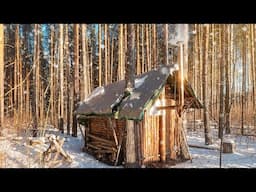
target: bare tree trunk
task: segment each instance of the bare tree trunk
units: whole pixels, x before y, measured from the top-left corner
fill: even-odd
[[[0,24],[0,75],[1,73],[0,78],[0,136],[4,123],[4,79],[5,75],[4,66],[4,25],[2,24]]]
[[[138,23],[136,26],[136,74],[141,74],[139,73],[141,69],[139,68],[141,68],[140,63],[140,26]]]
[[[231,107],[230,100],[230,80],[229,82],[230,71],[229,67],[230,63],[230,56],[231,52],[229,51],[230,47],[230,43],[231,43],[230,39],[231,31],[231,27],[229,24],[227,27],[227,39],[226,37],[228,49],[227,53],[222,57],[226,57],[227,61],[225,64],[225,79],[226,83],[225,100],[225,130],[227,134],[230,134],[230,111]]]
[[[255,65],[256,67],[255,62],[255,44],[254,40],[255,36],[254,31],[255,31],[254,26],[254,24],[249,25],[251,26],[251,54],[252,60],[251,64],[252,78],[252,95],[253,111],[254,111],[253,118],[253,122],[254,128],[255,130],[256,122],[256,113],[255,106],[256,108],[255,92],[256,92],[255,89],[255,79],[256,75],[255,74],[256,70]]]
[[[128,24],[128,41],[127,60],[125,77],[126,83],[126,92],[128,92],[128,93],[133,90],[134,86],[135,66],[135,50],[134,52],[135,44],[135,28],[134,24]],[[137,147],[136,143],[136,139],[135,124],[133,120],[127,120],[126,123],[127,138],[126,139],[126,166],[128,167],[132,167],[136,166],[137,162],[136,147]]]
[[[18,99],[19,101],[18,92],[18,64],[19,60],[18,62],[19,57],[18,59],[17,54],[17,45],[20,43],[18,42],[17,41],[19,37],[18,32],[19,25],[17,25],[15,31],[15,52],[14,69],[14,87],[13,85],[14,93],[14,99],[13,97],[14,109],[13,107],[14,111],[14,126],[16,129],[18,122],[18,117],[19,117],[17,113],[18,113]]]
[[[63,28],[63,24],[59,24],[59,67],[60,87],[59,86],[60,94],[60,106],[59,123],[59,131],[60,129],[61,133],[64,133],[64,118],[63,120],[64,114],[64,96],[63,92],[64,88],[64,75],[63,58],[63,54],[64,48],[63,44],[64,38],[63,33],[64,29]]]
[[[70,63],[69,56],[70,58],[69,49],[69,43],[68,32],[69,26],[67,23],[65,26],[65,56],[66,76],[66,80],[67,100],[66,98],[67,106],[66,118],[67,124],[67,135],[70,135],[70,131],[71,117],[71,102],[70,91],[72,90],[70,84],[72,78],[71,77],[70,73],[71,73],[70,67]]]
[[[135,58],[135,50],[134,52],[135,44],[134,46],[135,40],[135,28],[133,24],[129,24],[128,27],[128,34],[129,36],[128,41],[129,39],[128,46],[127,57],[126,70],[125,77],[126,83],[125,87],[127,92],[131,92],[133,89],[135,85],[134,86],[135,78],[135,62],[134,64]]]
[[[108,51],[109,50],[108,45],[108,25],[106,24],[104,24],[104,83],[105,85],[109,83],[109,81],[108,76],[110,68],[109,67]]]
[[[214,78],[213,69],[215,65],[214,66],[215,60],[215,35],[212,35],[212,39],[211,54],[211,58],[210,73],[210,85],[211,89],[210,94],[210,99],[209,103],[210,107],[210,112],[212,116],[213,114],[213,86],[214,82],[213,80]],[[212,24],[211,33],[214,34],[215,32],[215,24]]]
[[[38,114],[39,116],[38,109],[38,94],[37,89],[38,83],[37,79],[39,64],[38,59],[37,55],[38,56],[37,52],[38,52],[37,48],[38,34],[38,24],[35,24],[34,27],[34,51],[33,68],[33,87],[31,103],[32,107],[32,111],[33,125],[33,136],[36,137],[37,135],[37,131],[36,131],[38,127]]]
[[[98,68],[99,72],[98,70],[99,76],[99,86],[102,86],[102,56],[101,51],[102,53],[101,49],[102,45],[101,39],[103,38],[101,38],[102,34],[101,29],[101,24],[99,24],[98,27],[98,59],[99,65],[98,63]]]
[[[153,61],[152,66],[154,69],[157,65],[157,60],[158,62],[157,58],[157,54],[158,56],[157,51],[157,35],[156,28],[156,24],[153,24],[152,35],[153,40],[152,41],[152,45],[153,43],[152,48],[152,53],[153,51],[152,55],[152,59]]]
[[[125,24],[120,24],[119,27],[119,33],[118,42],[119,40],[118,50],[119,54],[118,55],[119,59],[118,57],[118,75],[117,79],[120,80],[122,79],[123,75],[122,75],[124,68],[123,69],[124,63],[124,58],[123,60],[124,55],[123,53],[124,47],[123,42],[124,44],[123,37],[124,39],[123,35],[124,27],[123,25]]]
[[[54,91],[54,78],[55,80],[54,73],[54,26],[52,25],[50,29],[50,107],[51,111],[50,116],[51,122],[54,126],[55,106],[55,105],[54,98],[55,98]]]
[[[244,32],[243,36],[244,41],[241,43],[243,43],[242,52],[242,106],[241,123],[241,134],[244,135],[244,129],[245,109],[244,110],[245,106],[245,102],[246,90],[246,53],[247,55],[246,50],[246,32]]]
[[[74,74],[73,80],[74,84],[73,89],[74,87],[73,107],[73,111],[76,110],[78,101],[80,100],[79,95],[79,24],[74,24]],[[77,137],[77,121],[76,116],[77,115],[73,114],[73,118],[72,135],[73,137]]]
[[[168,24],[164,24],[164,39],[163,46],[164,50],[163,52],[164,54],[163,59],[164,65],[168,65],[169,64],[168,61],[169,61],[168,54],[169,56],[168,51],[168,41],[169,43],[168,38],[169,40],[168,36],[169,28],[168,29]]]
[[[220,63],[223,66],[220,66],[220,93],[219,116],[219,135],[218,133],[219,138],[221,138],[223,137],[224,121],[225,114],[224,113],[224,93],[225,75],[224,71],[225,61],[225,53],[224,42],[225,28],[225,24],[224,26],[223,24],[221,34],[222,32],[221,39],[222,39],[221,44],[221,48],[222,54],[221,52],[222,59]]]
[[[207,76],[208,59],[208,55],[209,37],[208,39],[209,33],[209,24],[206,24],[206,26],[204,26],[204,60],[203,65],[202,82],[203,96],[204,110],[203,108],[204,114],[204,124],[205,140],[205,144],[207,145],[212,144],[212,143],[210,135],[209,119],[208,108],[209,103],[208,100],[208,91],[207,86],[208,81]]]

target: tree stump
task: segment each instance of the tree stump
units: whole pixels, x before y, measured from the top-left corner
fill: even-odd
[[[222,152],[225,153],[234,153],[235,151],[235,144],[233,140],[229,139],[225,139],[224,141],[223,139]]]

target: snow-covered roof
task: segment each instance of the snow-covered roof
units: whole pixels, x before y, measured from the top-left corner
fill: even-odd
[[[83,118],[87,116],[97,115],[98,116],[113,116],[119,119],[125,119],[142,120],[144,113],[144,109],[156,99],[169,78],[169,77],[173,76],[174,71],[179,70],[176,64],[168,66],[162,66],[158,68],[142,74],[135,77],[135,87],[133,91],[128,96],[124,94],[125,90],[125,80],[123,80],[109,84],[108,85],[96,88],[84,101],[80,103],[79,107],[77,108],[76,113],[79,117]],[[194,97],[194,94],[189,96]]]

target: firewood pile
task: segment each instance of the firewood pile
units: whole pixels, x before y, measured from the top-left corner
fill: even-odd
[[[91,134],[87,134],[87,138],[91,140],[87,144],[87,151],[94,154],[95,155],[97,159],[114,163],[116,159],[118,150],[115,143],[110,140],[104,139],[97,136]]]
[[[43,162],[47,162],[52,161],[56,162],[58,159],[58,157],[63,157],[64,159],[70,163],[72,162],[72,159],[68,153],[64,151],[63,146],[65,138],[61,138],[58,136],[54,135],[50,135],[49,137],[48,135],[48,139],[50,143],[50,144],[46,151],[43,152],[43,159],[42,157]],[[53,158],[52,160],[52,157],[53,154],[55,154]]]
[[[91,118],[89,124],[90,128],[86,128],[85,141],[85,148],[82,150],[89,153],[96,157],[99,160],[112,165],[117,165],[121,163],[122,155],[122,151],[123,133],[122,129],[123,129],[125,125],[125,121],[121,120],[113,120],[106,118]]]

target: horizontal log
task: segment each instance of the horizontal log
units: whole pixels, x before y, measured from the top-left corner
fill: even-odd
[[[116,148],[116,146],[112,145],[107,144],[109,143],[98,142],[93,141],[89,142],[89,143],[95,146],[99,146],[99,147],[103,145],[106,149],[106,147],[112,148]]]
[[[218,150],[220,149],[216,147],[212,147],[202,146],[189,144],[189,147],[196,148],[205,149],[214,150]]]
[[[160,106],[156,108],[159,110],[169,110],[167,109],[171,110],[179,108],[177,107],[179,106],[175,106],[169,105],[171,106]]]
[[[115,145],[115,143],[110,141],[97,136],[91,134],[87,134],[87,137],[93,138],[93,139],[107,143],[111,145]]]
[[[101,150],[101,148],[89,143],[87,143],[87,147],[90,147],[94,149]]]
[[[100,150],[95,151],[98,153],[117,153],[115,151],[111,150],[100,149]]]
[[[98,152],[100,150],[111,151],[113,154],[115,152],[116,154],[117,150],[117,149],[114,148],[101,145],[95,145],[88,143],[87,146],[97,150],[96,152]]]
[[[98,147],[102,149],[105,149],[110,150],[116,152],[117,152],[117,149],[116,148],[103,145],[96,145],[96,147]]]

